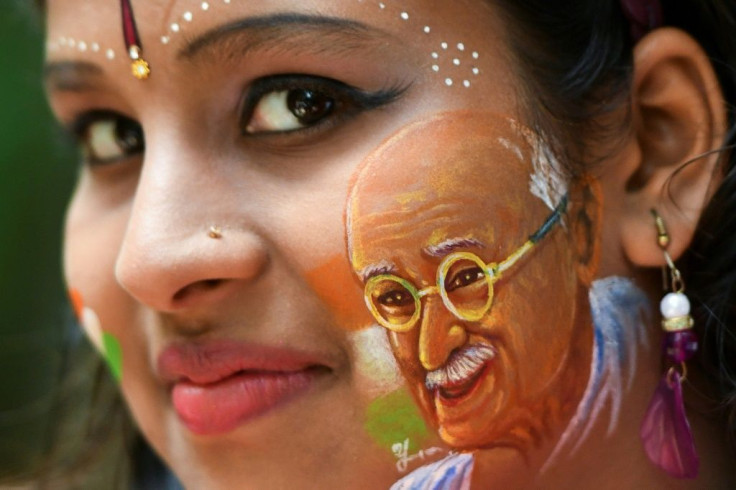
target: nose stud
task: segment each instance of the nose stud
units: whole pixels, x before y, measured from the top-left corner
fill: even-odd
[[[219,226],[210,226],[208,233],[208,236],[213,239],[221,239],[222,237],[222,232]]]

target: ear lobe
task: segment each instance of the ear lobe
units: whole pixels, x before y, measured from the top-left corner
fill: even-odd
[[[718,173],[719,152],[726,133],[725,105],[719,83],[707,55],[695,40],[679,29],[666,28],[655,30],[639,42],[634,53],[634,76],[632,92],[633,151],[628,152],[628,176],[621,191],[624,202],[620,224],[620,231],[624,253],[637,266],[659,266],[664,260],[656,241],[656,230],[649,210],[656,209],[666,222],[672,238],[669,250],[673,258],[678,258],[690,244],[698,219],[711,193]]]

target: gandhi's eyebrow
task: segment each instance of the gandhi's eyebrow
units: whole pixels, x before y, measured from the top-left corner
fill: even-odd
[[[441,258],[446,256],[458,249],[467,248],[478,248],[480,249],[485,248],[485,244],[479,240],[474,238],[463,238],[459,237],[457,238],[451,238],[434,245],[429,245],[423,248],[422,252],[431,257],[436,257]]]
[[[398,269],[395,264],[386,261],[382,261],[379,263],[370,265],[364,268],[359,274],[362,279],[364,283],[373,277],[384,274],[396,274]]]
[[[187,42],[178,52],[178,57],[182,59],[191,59],[205,56],[209,59],[231,59],[243,56],[247,52],[265,45],[283,47],[293,47],[322,53],[328,51],[345,51],[368,45],[375,47],[384,42],[390,35],[383,31],[356,21],[333,17],[292,13],[278,13],[270,15],[244,18],[215,28]]]
[[[89,89],[93,85],[98,83],[104,72],[102,68],[98,65],[93,63],[80,61],[58,61],[56,62],[48,62],[44,67],[44,83],[48,91],[58,91],[77,92]]]

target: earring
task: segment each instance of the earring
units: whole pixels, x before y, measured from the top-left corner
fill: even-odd
[[[657,231],[657,242],[664,255],[666,264],[663,268],[663,281],[665,291],[669,291],[660,302],[660,310],[663,316],[662,325],[665,335],[663,346],[664,356],[669,366],[661,380],[649,405],[640,429],[640,435],[645,451],[652,462],[672,476],[678,478],[694,478],[698,475],[699,461],[690,426],[686,416],[682,392],[682,384],[687,377],[686,361],[692,358],[697,350],[698,344],[696,336],[692,329],[694,323],[690,313],[690,302],[684,293],[685,285],[680,272],[675,265],[667,250],[670,240],[664,221],[655,210],[651,210]]]

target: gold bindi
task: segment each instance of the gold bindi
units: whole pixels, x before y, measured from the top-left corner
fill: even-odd
[[[130,0],[121,0],[121,5],[123,28],[124,40],[127,51],[131,61],[131,71],[134,77],[140,80],[146,80],[150,75],[151,71],[150,66],[147,61],[143,59],[142,54],[143,49],[138,32],[132,7]]]

